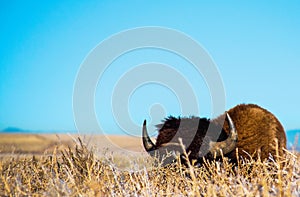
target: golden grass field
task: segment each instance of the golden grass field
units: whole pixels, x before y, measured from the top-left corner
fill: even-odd
[[[233,167],[225,157],[223,162],[206,162],[202,167],[191,167],[187,168],[177,163],[166,166],[162,166],[142,152],[143,148],[139,138],[119,136],[111,136],[107,139],[103,136],[93,136],[92,139],[98,142],[96,146],[84,146],[88,141],[81,136],[80,141],[77,136],[61,135],[42,135],[0,134],[0,196],[7,196],[300,196],[300,157],[298,153],[287,151],[286,156],[279,161],[256,161],[252,160],[240,161],[238,165]]]
[[[43,154],[46,152],[52,152],[55,147],[58,146],[61,148],[64,147],[73,146],[75,141],[79,136],[85,142],[89,142],[89,136],[81,136],[74,134],[17,134],[19,133],[12,134],[2,133],[0,136],[0,156],[6,154],[17,153],[25,155],[26,154],[34,154],[36,155]],[[107,136],[101,135],[94,135],[91,137],[93,141],[98,142],[97,145],[101,149],[108,148],[112,151],[116,151],[119,149],[134,151],[140,151],[144,149],[141,145],[141,139],[136,137],[123,136],[119,135],[111,135]]]

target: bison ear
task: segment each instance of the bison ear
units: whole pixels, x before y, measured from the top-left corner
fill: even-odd
[[[226,114],[226,118],[228,122],[230,130],[230,131],[229,135],[227,139],[221,142],[210,142],[210,147],[209,151],[213,154],[216,154],[216,156],[221,156],[221,152],[224,154],[226,154],[230,152],[236,148],[237,140],[237,132],[234,124],[229,114],[227,112]]]
[[[142,135],[143,143],[145,150],[148,152],[155,150],[156,148],[155,144],[154,144],[148,134],[146,124],[146,120],[144,120],[143,127]]]

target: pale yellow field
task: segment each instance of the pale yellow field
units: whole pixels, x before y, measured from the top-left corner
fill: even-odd
[[[105,136],[101,135],[85,136],[74,135],[64,134],[0,134],[0,156],[5,154],[5,155],[13,153],[24,154],[42,154],[53,151],[54,147],[65,147],[72,146],[76,143],[72,143],[80,136],[86,144],[90,144],[96,146],[99,150],[104,149],[108,149],[113,152],[124,151],[140,152],[143,151],[142,143],[140,138],[127,136],[115,135]]]
[[[150,157],[143,151],[141,139],[136,137],[114,136],[79,136],[59,135],[36,135],[0,134],[0,196],[7,196],[173,196],[259,196],[300,196],[300,158],[299,153],[287,151],[285,156],[278,161],[270,160],[241,160],[234,166],[225,158],[221,161],[205,161],[201,167],[194,167],[189,164],[188,168],[177,162],[166,166]],[[132,157],[131,153],[142,157]]]

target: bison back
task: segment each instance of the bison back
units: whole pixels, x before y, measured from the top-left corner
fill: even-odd
[[[277,118],[271,113],[265,109],[253,104],[241,104],[229,110],[228,112],[234,123],[238,133],[238,141],[237,145],[239,156],[248,157],[250,156],[255,159],[259,156],[263,159],[267,158],[271,155],[276,158],[278,152],[279,156],[283,156],[284,149],[286,148],[286,137],[285,132],[283,127]],[[229,127],[227,121],[225,121],[224,126],[226,133],[229,133]],[[237,152],[233,151],[230,156],[236,158],[236,153]],[[220,121],[221,117],[218,118]]]

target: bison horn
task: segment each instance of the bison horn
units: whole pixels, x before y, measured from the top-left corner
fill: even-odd
[[[143,127],[143,144],[146,151],[149,152],[155,150],[156,148],[155,144],[152,142],[148,134],[146,126],[146,120],[144,120]]]
[[[219,142],[210,142],[210,147],[209,151],[213,154],[216,154],[216,156],[221,156],[221,152],[224,154],[226,154],[230,152],[236,148],[237,138],[237,132],[234,124],[228,113],[226,113],[226,115],[228,122],[230,130],[229,136],[228,137],[225,141]]]

